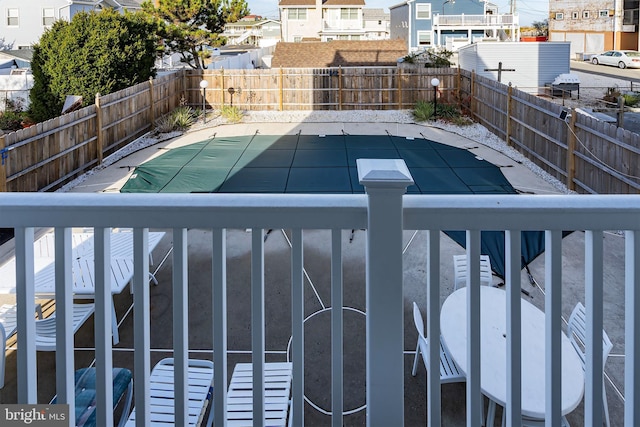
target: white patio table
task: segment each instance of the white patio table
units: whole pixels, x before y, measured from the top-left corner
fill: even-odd
[[[507,364],[506,291],[488,286],[481,286],[481,299],[480,303],[481,319],[480,325],[481,341],[481,389],[483,394],[498,404],[505,406],[507,399]],[[522,413],[524,417],[541,420],[545,419],[545,344],[545,316],[543,312],[524,299],[521,301],[522,321]],[[445,301],[441,311],[441,334],[449,352],[462,370],[467,374],[467,287],[454,291]],[[577,407],[583,397],[584,389],[584,374],[580,360],[567,336],[562,333],[562,415],[566,415]]]

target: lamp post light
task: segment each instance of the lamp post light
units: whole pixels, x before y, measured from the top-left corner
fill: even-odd
[[[203,122],[206,123],[206,89],[208,86],[208,81],[203,79],[204,80],[201,80],[199,85],[202,90],[202,102],[203,118]]]
[[[438,87],[440,82],[438,78],[433,78],[431,81],[431,85],[433,86],[434,90],[434,107],[433,114],[434,118],[437,118],[437,93]]]

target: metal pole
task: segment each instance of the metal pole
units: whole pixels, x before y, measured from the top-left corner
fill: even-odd
[[[206,99],[206,87],[203,87],[203,96],[202,101],[203,119],[203,123],[206,123],[206,103],[205,105]]]
[[[434,85],[434,110],[433,112],[434,120],[437,119],[437,86]]]

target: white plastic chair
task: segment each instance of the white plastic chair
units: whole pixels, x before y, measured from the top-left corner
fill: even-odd
[[[150,412],[149,416],[151,425],[156,426],[174,426],[175,420],[174,410],[175,406],[174,358],[166,358],[157,363],[150,374]],[[211,426],[213,411],[209,410],[209,418],[203,420],[212,397],[213,363],[207,360],[193,359],[188,360],[188,426],[200,426],[204,422],[204,426]],[[135,407],[129,417],[126,426],[135,427]]]
[[[36,306],[38,317],[35,322],[35,334],[36,350],[41,351],[56,351],[56,317],[54,312],[48,317],[43,319],[40,304]],[[0,308],[0,342],[3,343],[0,359],[0,388],[4,387],[5,363],[5,354],[6,340],[16,333],[17,329],[17,305],[4,304]],[[73,334],[77,331],[94,312],[96,306],[92,303],[84,304],[73,304]]]
[[[584,370],[586,361],[586,351],[584,347],[586,340],[586,311],[584,305],[578,301],[571,314],[568,323],[568,335],[571,342],[580,357]],[[608,406],[606,394],[606,388],[604,382],[604,368],[609,355],[613,347],[613,345],[605,331],[603,329],[603,389],[603,400],[604,420],[607,427],[610,427],[610,422]]]
[[[457,290],[459,286],[465,286],[467,281],[468,273],[467,260],[466,255],[453,255],[454,267],[454,290]],[[492,286],[493,280],[490,259],[488,255],[480,255],[480,281],[482,285]]]
[[[465,382],[466,378],[457,365],[449,353],[441,339],[439,340],[440,348],[440,379],[441,383]],[[428,341],[424,334],[424,322],[417,304],[413,301],[413,314],[415,326],[418,332],[418,338],[412,372],[412,375],[415,376],[417,371],[418,359],[421,354],[427,370],[429,370],[428,359]]]

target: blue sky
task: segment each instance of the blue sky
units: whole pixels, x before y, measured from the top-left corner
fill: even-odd
[[[530,25],[533,21],[542,21],[548,17],[548,2],[537,0],[516,0],[516,4],[517,12],[520,16],[520,26]],[[278,0],[247,0],[252,13],[267,17],[278,18]],[[366,8],[384,8],[388,13],[388,7],[402,2],[402,0],[365,0]],[[508,13],[509,9],[509,0],[495,0],[491,2],[495,4],[499,7],[500,13]]]

